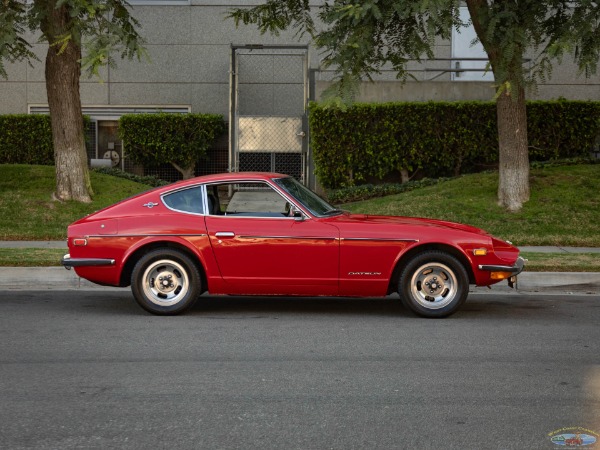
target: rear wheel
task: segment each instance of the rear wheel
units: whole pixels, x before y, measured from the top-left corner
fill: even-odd
[[[146,310],[154,314],[163,315],[172,315],[180,313],[191,307],[196,301],[201,292],[201,277],[198,269],[191,259],[180,251],[169,249],[159,249],[148,253],[139,260],[133,269],[131,281],[132,292],[137,303]]]
[[[417,314],[424,317],[445,317],[454,313],[466,300],[468,293],[469,281],[467,273],[463,265],[454,257],[446,253],[438,251],[427,251],[413,258],[404,268],[400,276],[399,289],[399,294],[404,305]]]

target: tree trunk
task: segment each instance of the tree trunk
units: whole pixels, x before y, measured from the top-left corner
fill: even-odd
[[[510,93],[502,93],[497,101],[497,112],[499,147],[499,176],[498,199],[500,205],[511,211],[519,211],[524,203],[528,201],[530,196],[529,181],[529,167],[526,108],[524,89],[521,88],[516,99],[511,98]]]
[[[190,179],[195,177],[195,164],[193,164],[189,166],[183,167],[171,161],[171,165],[177,169],[182,175],[182,179],[185,180]]]
[[[497,113],[499,148],[499,174],[498,203],[510,211],[518,211],[529,198],[530,194],[529,185],[529,165],[525,92],[521,81],[524,77],[523,72],[523,48],[519,47],[513,50],[512,56],[508,64],[504,64],[508,69],[509,74],[502,79],[498,72],[498,68],[502,65],[502,45],[487,34],[494,14],[491,8],[490,3],[484,0],[466,0],[467,5],[475,31],[487,54],[497,83],[501,85],[507,83],[497,101]],[[512,98],[507,87],[517,90],[517,98]]]
[[[401,181],[402,184],[407,183],[411,180],[410,179],[409,173],[407,169],[400,169]]]
[[[52,45],[60,35],[67,31],[66,25],[70,19],[67,8],[63,6],[59,9],[53,8],[49,20],[47,35],[50,43],[46,59],[45,72],[47,92],[52,127],[56,174],[56,188],[55,197],[59,200],[74,200],[82,202],[91,202],[92,191],[88,168],[79,88],[81,48],[71,39],[61,52],[61,45]]]

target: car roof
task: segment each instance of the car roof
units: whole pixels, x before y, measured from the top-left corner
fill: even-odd
[[[175,187],[184,187],[190,185],[195,185],[201,183],[206,183],[227,182],[244,180],[245,181],[263,181],[280,178],[287,178],[290,176],[284,174],[268,172],[234,172],[232,173],[224,173],[201,176],[173,183],[165,187],[169,190]]]

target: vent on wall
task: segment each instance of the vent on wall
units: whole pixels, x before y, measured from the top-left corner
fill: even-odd
[[[191,113],[191,106],[185,105],[151,106],[118,106],[112,105],[110,106],[82,106],[82,113],[89,116],[94,119],[110,119],[115,120],[125,114],[141,114],[164,113]],[[28,105],[29,114],[49,114],[49,109],[48,105]]]

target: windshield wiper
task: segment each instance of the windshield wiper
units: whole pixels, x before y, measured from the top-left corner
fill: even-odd
[[[335,208],[325,211],[324,215],[329,215],[340,214],[344,212],[343,210],[336,208]]]

